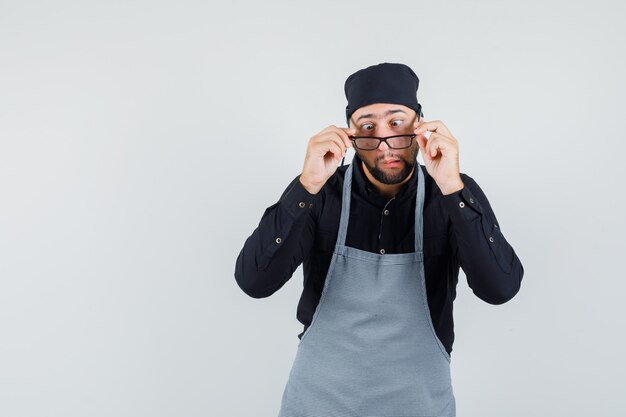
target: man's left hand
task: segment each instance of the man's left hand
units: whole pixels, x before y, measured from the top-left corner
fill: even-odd
[[[434,120],[414,125],[414,132],[424,159],[426,169],[429,174],[435,181],[444,195],[453,193],[465,187],[460,177],[458,143],[457,140],[440,120]],[[426,131],[431,132],[428,138],[423,135]]]

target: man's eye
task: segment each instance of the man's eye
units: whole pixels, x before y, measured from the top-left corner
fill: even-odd
[[[397,126],[399,126],[402,122],[402,120],[400,119],[396,119],[392,121],[392,125]],[[393,124],[397,122],[398,122],[397,124]]]
[[[362,125],[362,128],[365,130],[371,130],[372,124],[366,124]]]

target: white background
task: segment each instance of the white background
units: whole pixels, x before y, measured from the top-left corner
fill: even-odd
[[[430,2],[408,1],[303,2],[111,1],[0,1],[0,416],[276,416],[302,327],[294,315],[303,284],[301,267],[284,287],[268,299],[251,299],[240,290],[233,276],[236,257],[263,214],[301,170],[308,138],[331,124],[345,126],[343,84],[349,73],[380,62],[403,62],[421,78],[418,94],[426,120],[442,120],[459,141],[461,170],[474,178],[486,192],[506,236],[526,268],[520,293],[505,305],[492,306],[475,297],[461,274],[455,308],[456,341],[452,355],[452,375],[459,416],[623,416],[625,361],[624,189],[625,6],[619,1]]]

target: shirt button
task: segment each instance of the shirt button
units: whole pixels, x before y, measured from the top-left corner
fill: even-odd
[[[389,210],[385,209],[384,211],[384,215],[388,215],[389,214]]]
[[[493,227],[498,228],[498,225],[496,224],[493,225],[495,226]]]
[[[385,249],[380,249],[380,254],[385,254]]]
[[[276,243],[280,244],[282,241],[283,240],[279,237],[277,238],[276,239]]]
[[[464,202],[460,202],[459,205],[462,209],[465,205]]]
[[[489,238],[489,241],[493,243],[494,241],[493,237],[491,235]]]
[[[299,205],[300,208],[303,208],[307,205],[303,202],[300,202]]]
[[[469,200],[472,205],[474,202],[473,198],[470,198]]]

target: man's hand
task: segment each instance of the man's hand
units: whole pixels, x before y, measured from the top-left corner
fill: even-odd
[[[314,136],[310,138],[307,148],[303,170],[300,176],[300,181],[306,190],[312,194],[317,194],[326,182],[334,173],[338,167],[338,163],[345,155],[348,147],[352,146],[351,139],[347,136],[355,134],[354,129],[346,128],[341,128],[331,125]]]
[[[460,177],[458,143],[457,140],[440,120],[435,120],[418,124],[417,121],[414,125],[414,132],[424,159],[426,170],[433,178],[444,195],[453,193],[465,187]],[[428,139],[422,134],[427,131],[432,132]]]

